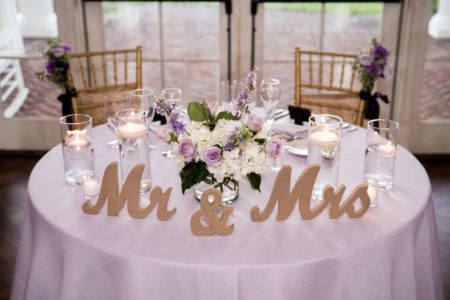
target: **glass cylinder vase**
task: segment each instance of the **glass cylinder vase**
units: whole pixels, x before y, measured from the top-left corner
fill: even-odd
[[[364,178],[369,184],[380,189],[390,189],[393,184],[394,169],[397,150],[397,144],[399,133],[399,123],[390,120],[380,119],[376,119],[368,122],[367,135],[367,143],[365,155]]]
[[[201,199],[202,193],[211,188],[214,188],[221,192],[222,202],[221,200],[221,205],[223,206],[231,204],[234,201],[238,198],[239,194],[239,183],[234,184],[232,183],[226,186],[227,185],[222,185],[222,188],[218,187],[214,187],[214,185],[203,182],[202,182],[194,186],[194,195],[196,199],[200,201]]]
[[[143,193],[148,192],[151,188],[151,177],[149,156],[147,118],[147,111],[136,109],[127,109],[117,113],[118,125],[117,132],[120,142],[119,148],[120,154],[120,166],[122,182],[126,179],[131,170],[138,164],[144,164],[144,169],[140,184],[140,192]]]
[[[60,118],[62,144],[64,167],[65,181],[70,184],[77,185],[82,184],[84,179],[95,176],[94,157],[94,153],[92,139],[92,120],[91,116],[82,114],[72,114]]]
[[[314,186],[312,198],[313,201],[320,201],[323,197],[323,190],[326,185],[330,185],[336,188],[338,183],[339,163],[340,150],[342,127],[342,120],[340,117],[327,114],[318,114],[310,117],[309,121],[310,125],[308,135],[308,151],[307,160],[308,164],[320,164],[320,170],[316,179]]]

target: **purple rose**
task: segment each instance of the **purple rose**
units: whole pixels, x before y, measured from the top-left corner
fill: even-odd
[[[283,144],[282,141],[278,140],[270,140],[267,145],[266,148],[268,154],[270,158],[277,159],[281,156],[283,148]]]
[[[248,120],[247,125],[250,130],[254,132],[256,132],[260,130],[264,122],[263,119],[258,116],[254,114],[251,114]]]
[[[61,44],[60,47],[62,48],[67,52],[71,52],[71,50],[72,50],[70,45],[65,44]]]
[[[221,160],[221,150],[217,147],[213,147],[203,150],[201,156],[203,161],[208,165],[214,165],[212,166],[219,164]]]
[[[57,58],[64,56],[65,52],[65,49],[61,47],[57,47],[53,49],[52,50],[53,55]]]
[[[380,44],[375,44],[375,46],[372,51],[371,55],[374,57],[382,58],[382,59],[386,60],[390,53],[389,52],[389,51]]]
[[[362,55],[359,60],[360,60],[360,64],[364,66],[369,66],[372,62],[373,60],[371,56],[367,55]]]
[[[182,139],[179,144],[176,153],[183,156],[186,162],[189,162],[193,160],[195,156],[195,148],[192,142],[189,138],[184,138],[186,139]]]
[[[48,61],[45,67],[46,72],[49,74],[53,73],[54,69],[56,64],[55,61],[49,60],[51,61]]]
[[[382,74],[382,69],[380,65],[374,62],[365,68],[367,68],[367,71],[370,76],[371,75],[381,76]]]

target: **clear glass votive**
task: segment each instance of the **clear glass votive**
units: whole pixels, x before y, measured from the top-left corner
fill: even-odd
[[[364,179],[370,184],[380,189],[390,189],[393,184],[393,179],[399,131],[399,123],[390,120],[382,119],[376,119],[368,122],[367,135],[367,144],[365,154]]]
[[[323,190],[326,185],[330,185],[336,188],[338,183],[339,160],[340,152],[340,146],[342,130],[342,119],[337,116],[326,114],[317,114],[309,117],[308,147],[307,164],[319,164],[321,168],[319,172],[318,176],[314,185],[312,198],[313,202],[321,200],[323,197]]]
[[[67,183],[75,185],[81,185],[84,178],[95,176],[94,153],[92,139],[92,116],[81,114],[72,114],[60,118],[62,145],[64,164],[64,169],[65,179]]]
[[[131,170],[138,164],[143,163],[145,165],[140,185],[140,192],[144,193],[149,191],[151,187],[151,179],[148,142],[147,111],[136,109],[127,109],[117,113],[118,125],[117,131],[120,142],[119,150],[120,154],[120,166],[122,182],[126,179]]]

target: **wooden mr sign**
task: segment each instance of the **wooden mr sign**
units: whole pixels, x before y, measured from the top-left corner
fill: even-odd
[[[343,196],[346,188],[343,184],[336,189],[329,185],[323,189],[323,199],[312,207],[311,198],[314,185],[320,169],[320,165],[314,164],[305,168],[291,190],[291,178],[292,168],[288,165],[283,166],[278,173],[274,183],[270,197],[264,209],[260,210],[257,206],[253,207],[250,212],[251,219],[256,222],[264,221],[269,217],[276,205],[278,209],[276,219],[280,221],[286,220],[292,213],[297,203],[300,217],[305,220],[312,220],[328,208],[329,218],[336,219],[346,214],[351,218],[359,218],[366,213],[370,205],[370,199],[367,192],[368,184],[359,184],[342,203]],[[139,205],[140,190],[140,182],[144,168],[144,164],[139,164],[130,172],[123,185],[122,189],[119,194],[118,169],[118,162],[113,162],[106,169],[104,175],[100,193],[96,203],[92,203],[88,200],[83,204],[82,209],[86,214],[97,214],[108,200],[107,216],[117,216],[126,204],[130,216],[137,219],[145,218],[157,206],[157,218],[162,221],[169,220],[176,212],[176,208],[169,211],[167,208],[172,188],[168,188],[164,193],[159,185],[150,192],[150,204],[144,208]],[[227,220],[233,211],[233,207],[221,207],[221,193],[215,189],[209,189],[203,193],[199,210],[191,216],[191,230],[195,235],[204,236],[217,234],[222,235],[230,235],[234,229],[234,224],[227,225]],[[359,208],[355,205],[360,199]],[[207,224],[201,223],[202,218]]]

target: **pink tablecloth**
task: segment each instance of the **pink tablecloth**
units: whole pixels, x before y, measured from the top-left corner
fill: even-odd
[[[380,195],[377,207],[371,208],[363,218],[330,220],[325,213],[311,221],[303,221],[296,210],[286,222],[275,222],[275,213],[265,223],[252,223],[248,212],[253,205],[265,206],[274,176],[264,176],[262,193],[251,191],[247,183],[241,183],[241,195],[234,205],[235,209],[232,219],[236,229],[231,236],[196,237],[190,232],[190,218],[199,206],[191,191],[182,196],[174,161],[163,158],[160,153],[163,145],[159,144],[151,153],[153,183],[164,188],[174,186],[169,206],[178,208],[176,215],[167,222],[158,221],[154,212],[145,219],[133,220],[124,209],[118,217],[106,217],[106,207],[96,216],[83,214],[81,206],[84,201],[81,188],[68,185],[64,183],[61,144],[54,148],[41,159],[32,172],[29,182],[29,200],[26,209],[11,299],[353,299],[443,299],[435,220],[429,180],[425,171],[418,161],[403,148],[399,148],[393,189]],[[365,131],[360,129],[344,135],[341,155],[340,182],[348,186],[347,194],[362,180]],[[96,165],[99,176],[110,161],[119,159],[117,150],[109,149],[105,144],[113,135],[105,126],[94,129]],[[293,181],[306,165],[306,158],[285,154],[285,162],[294,166]]]

